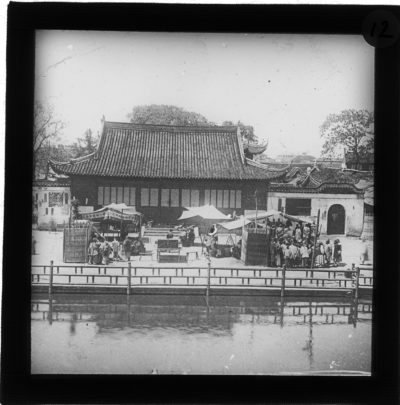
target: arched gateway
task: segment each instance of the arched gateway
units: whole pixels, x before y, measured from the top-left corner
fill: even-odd
[[[327,226],[327,234],[345,234],[345,210],[343,206],[339,204],[335,204],[330,207],[328,211]]]

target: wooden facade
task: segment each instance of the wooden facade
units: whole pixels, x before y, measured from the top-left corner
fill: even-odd
[[[151,219],[158,223],[174,223],[180,217],[185,206],[200,206],[206,204],[212,204],[225,214],[243,214],[245,210],[256,210],[255,199],[255,193],[257,189],[257,205],[259,210],[267,210],[267,187],[265,182],[259,181],[245,181],[247,182],[220,180],[180,180],[128,179],[80,176],[73,176],[71,184],[71,192],[73,197],[78,199],[81,205],[94,207],[94,210],[113,202],[117,203],[124,202],[131,206],[135,206],[137,211],[144,214],[146,221]]]
[[[145,216],[145,220],[152,220],[156,223],[169,224],[175,223],[185,207],[209,204],[213,205],[226,214],[241,214],[246,210],[255,210],[257,197],[257,209],[267,210],[267,189],[270,180],[279,178],[286,174],[286,170],[271,170],[246,157],[239,129],[235,127],[213,127],[137,125],[126,123],[105,122],[98,150],[93,154],[67,162],[49,162],[52,169],[71,178],[71,194],[84,206],[90,206],[96,209],[111,203],[124,203],[129,206],[133,206]]]

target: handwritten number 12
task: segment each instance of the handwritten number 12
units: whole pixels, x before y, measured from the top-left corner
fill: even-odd
[[[387,28],[388,30],[388,25],[389,25],[387,20],[385,20],[381,22],[381,24],[382,28],[380,33],[378,35],[379,38],[391,38],[394,36],[392,35],[386,34]],[[376,27],[377,23],[375,22],[372,27],[370,33],[371,37],[374,37]]]

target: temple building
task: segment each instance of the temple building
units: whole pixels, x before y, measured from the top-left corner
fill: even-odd
[[[175,223],[185,207],[212,204],[226,214],[242,214],[244,210],[267,209],[267,198],[269,181],[283,178],[287,169],[271,169],[250,159],[256,154],[263,152],[267,146],[244,145],[238,127],[234,126],[184,126],[142,125],[104,121],[98,150],[93,154],[66,162],[49,161],[49,165],[54,172],[69,176],[71,180],[71,195],[87,208],[91,207],[95,210],[111,203],[124,203],[129,206],[135,206],[146,218],[162,224]]]
[[[359,178],[355,174],[335,166],[327,167],[325,160],[320,166],[317,162],[311,167],[292,167],[283,178],[270,184],[268,196],[268,208],[286,212],[291,215],[311,216],[317,218],[318,210],[320,210],[320,229],[322,234],[333,235],[340,235],[359,236],[363,233],[364,215],[364,189],[358,186]]]

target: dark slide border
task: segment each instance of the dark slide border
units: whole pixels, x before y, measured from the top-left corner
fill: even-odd
[[[399,209],[399,104],[400,40],[389,46],[376,48],[375,105],[376,160],[375,241],[376,275],[374,296],[372,377],[300,377],[156,376],[30,376],[30,269],[32,174],[32,132],[34,69],[34,29],[134,30],[141,31],[240,32],[340,34],[362,34],[364,19],[377,8],[373,6],[192,5],[91,3],[10,3],[8,9],[6,130],[6,156],[2,328],[2,403],[221,403],[368,403],[385,404],[398,403],[398,329],[399,279],[398,275],[399,229],[398,213]],[[395,20],[400,18],[399,7],[380,7],[392,13]]]

